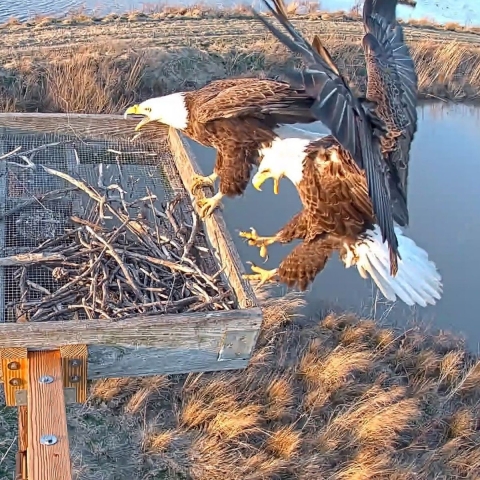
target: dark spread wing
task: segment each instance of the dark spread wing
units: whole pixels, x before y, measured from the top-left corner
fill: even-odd
[[[353,154],[354,157],[361,165],[363,161],[357,133],[355,128],[356,118],[362,114],[362,107],[344,80],[339,74],[336,66],[332,69],[329,64],[295,29],[288,20],[282,0],[263,0],[263,2],[273,15],[282,25],[292,38],[283,33],[271,24],[265,17],[260,15],[252,8],[252,13],[277,39],[293,52],[301,54],[308,68],[302,71],[290,72],[284,76],[286,80],[296,87],[303,87],[313,97],[318,99],[312,109],[318,120],[322,121],[342,145]],[[274,4],[273,8],[270,3]]]
[[[293,52],[301,54],[308,67],[295,76],[290,76],[289,81],[296,86],[303,85],[307,92],[318,99],[311,109],[317,119],[324,123],[344,149],[350,152],[360,168],[364,169],[375,215],[383,237],[389,244],[392,267],[391,271],[394,275],[397,270],[398,244],[393,225],[393,217],[386,172],[386,165],[381,154],[378,143],[374,137],[377,128],[381,128],[381,122],[370,113],[355,96],[343,78],[338,75],[338,69],[332,69],[327,61],[299,34],[288,20],[282,0],[266,0],[262,1],[293,39],[281,32],[267,20],[252,9],[255,16],[280,41]],[[274,8],[270,5],[270,1],[274,4]]]
[[[396,0],[365,0],[363,15],[366,34],[363,40],[367,63],[368,79],[367,98],[377,103],[379,115],[386,124],[388,129],[394,133],[386,152],[389,169],[389,182],[395,220],[402,225],[408,224],[407,192],[408,168],[411,143],[417,130],[417,105],[418,81],[414,63],[404,39],[403,30],[396,20]]]
[[[266,79],[247,78],[243,79],[221,80],[212,82],[199,91],[192,112],[200,123],[205,123],[218,119],[251,116],[262,118],[268,115],[276,115],[279,122],[287,121],[306,123],[315,120],[310,111],[313,100],[306,92],[296,91],[288,83]]]

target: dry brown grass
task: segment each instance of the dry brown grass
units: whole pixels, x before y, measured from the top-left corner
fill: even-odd
[[[244,51],[218,45],[206,51],[195,48],[187,48],[163,50],[126,50],[121,44],[89,46],[67,51],[42,51],[37,58],[24,58],[20,56],[0,69],[0,111],[74,112],[89,113],[121,113],[127,104],[147,97],[200,87],[209,81],[233,75],[267,75],[277,73],[297,63],[279,44],[272,41],[267,44],[259,42],[254,51]],[[411,52],[416,64],[419,80],[420,96],[426,98],[468,99],[475,100],[480,96],[480,47],[457,43],[440,44],[430,41],[411,43]],[[360,42],[346,41],[332,35],[323,39],[342,71],[360,90],[364,89],[366,71]]]
[[[69,413],[72,453],[78,480],[160,479],[177,480],[258,480],[331,478],[340,480],[480,478],[480,361],[468,353],[461,342],[445,334],[434,335],[415,328],[402,333],[350,315],[328,315],[320,321],[293,314],[303,306],[302,296],[292,294],[276,299],[263,294],[262,300],[265,322],[251,365],[243,371],[138,379],[112,379],[94,382],[88,405],[72,408]],[[0,449],[4,452],[14,439],[15,419],[13,409],[0,413]],[[13,448],[0,463],[0,478],[13,467]]]

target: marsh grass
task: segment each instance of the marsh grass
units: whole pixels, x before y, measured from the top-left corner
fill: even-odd
[[[345,480],[396,479],[480,478],[480,362],[466,351],[462,342],[448,335],[427,333],[419,327],[400,332],[351,315],[328,315],[321,320],[305,318],[298,313],[304,304],[301,295],[289,294],[280,298],[271,298],[265,290],[261,297],[265,322],[251,364],[243,371],[161,377],[108,379],[91,384],[89,403],[70,409],[68,415],[72,455],[78,479],[89,480],[157,479],[180,480],[255,480],[332,478]],[[14,441],[15,413],[5,411],[0,417],[0,443],[2,452]],[[13,447],[0,468],[13,468]]]
[[[0,71],[0,110],[5,111],[74,112],[89,113],[121,113],[127,105],[137,100],[181,90],[189,90],[201,87],[209,81],[235,75],[261,76],[281,73],[284,69],[300,65],[299,60],[288,55],[284,48],[274,41],[260,42],[250,51],[233,48],[218,42],[207,51],[196,48],[127,50],[122,43],[96,46],[89,45],[63,51],[43,51],[36,57],[18,57],[7,64]],[[420,97],[462,100],[477,100],[480,95],[480,47],[461,43],[439,43],[431,41],[423,41],[410,44],[419,79]],[[323,40],[342,71],[361,92],[365,88],[366,70],[362,50],[358,41],[350,41],[330,35]]]

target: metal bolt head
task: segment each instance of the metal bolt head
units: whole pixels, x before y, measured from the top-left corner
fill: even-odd
[[[11,370],[16,370],[20,369],[20,365],[19,362],[15,361],[11,361],[13,362],[8,363],[7,368]]]
[[[9,384],[13,386],[20,386],[22,384],[22,380],[19,378],[13,378],[9,380]]]
[[[70,366],[73,367],[77,367],[81,366],[81,360],[77,359],[71,359],[69,362]]]
[[[48,446],[55,445],[58,441],[57,437],[54,435],[46,434],[48,435],[42,435],[40,438],[40,444]]]
[[[81,377],[77,375],[74,375],[70,376],[70,381],[73,383],[78,383],[80,381]]]
[[[43,384],[49,384],[53,382],[54,380],[52,376],[46,375],[44,375],[39,378],[39,382]]]

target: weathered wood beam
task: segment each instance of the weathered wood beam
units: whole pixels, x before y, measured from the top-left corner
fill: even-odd
[[[26,347],[31,350],[44,350],[60,348],[65,345],[87,344],[89,352],[88,379],[107,377],[137,376],[237,369],[246,367],[255,345],[262,320],[261,308],[257,307],[252,309],[173,315],[139,316],[117,321],[96,320],[52,322],[12,323],[3,324],[0,328],[0,348],[15,347]]]
[[[222,215],[217,209],[212,215],[203,220],[203,225],[206,231],[207,237],[218,262],[224,269],[224,275],[228,280],[236,295],[241,308],[250,308],[258,305],[254,292],[249,282],[242,277],[245,271],[237,250],[229,233]],[[193,154],[186,143],[175,129],[169,129],[169,139],[172,152],[177,168],[184,185],[192,200],[191,190],[193,179],[196,174],[203,174]]]
[[[36,480],[68,480],[72,479],[67,423],[62,378],[61,355],[59,350],[48,352],[28,352],[29,367],[28,416],[27,474],[29,479]]]

